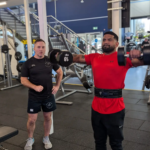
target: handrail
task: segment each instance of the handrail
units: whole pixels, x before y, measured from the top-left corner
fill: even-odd
[[[20,23],[24,24],[22,25],[26,25],[26,24],[22,22],[16,14],[11,10],[9,9],[11,8],[5,8],[5,10],[7,10],[10,14],[11,12],[11,15],[15,17],[19,22],[20,20]]]
[[[29,13],[33,15],[37,20],[38,17],[38,19],[40,18],[29,10]],[[24,10],[24,7],[22,6],[18,6],[21,8]]]
[[[83,40],[85,42],[87,43],[85,44],[91,45],[89,46],[93,47],[95,50],[100,51],[94,47],[81,37],[74,32],[74,31],[69,28],[64,24],[54,17],[55,16],[50,15],[46,17],[51,17],[61,24],[63,26],[66,28],[75,35],[79,38]]]
[[[84,51],[79,48],[74,44],[69,41],[69,40],[65,38],[65,40],[76,48],[80,50],[79,51],[83,53],[84,54],[86,54]],[[39,17],[33,13],[29,11],[29,13],[33,15],[34,19],[36,19],[39,23]],[[60,35],[62,35],[58,32],[48,24],[47,25],[48,27],[56,33],[56,34]],[[19,6],[23,8],[25,7],[21,6]]]
[[[86,54],[86,53],[74,44],[71,42],[66,38],[65,39],[69,44],[73,46],[81,52],[81,53]],[[57,34],[60,35],[63,34],[58,32],[47,23],[47,26]],[[30,11],[29,12],[32,16],[33,14],[34,19],[36,19],[39,23],[39,17],[35,14]],[[83,39],[79,36],[73,31],[66,26],[62,23],[59,21],[57,22],[59,22],[70,30],[81,39]],[[95,48],[90,44],[86,42],[88,44],[94,48],[95,50],[99,51],[101,51]],[[23,9],[25,8],[23,6],[19,6]],[[54,18],[53,15],[52,17]],[[83,40],[85,41],[84,38]],[[57,19],[56,18],[56,20],[57,20]]]

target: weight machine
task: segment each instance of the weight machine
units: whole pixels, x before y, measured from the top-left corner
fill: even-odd
[[[13,85],[12,81],[13,77],[12,78],[11,64],[9,51],[10,49],[8,47],[8,42],[7,29],[7,25],[3,22],[1,22],[2,26],[3,34],[3,45],[0,45],[1,47],[1,52],[0,50],[2,61],[3,77],[3,81],[0,81],[0,85],[2,83],[4,83],[4,88],[0,88],[0,90],[4,90],[20,86],[22,84],[17,84]],[[15,36],[12,30],[11,30],[13,34],[13,38],[15,45],[14,43],[15,47],[14,45],[15,48],[17,45],[15,42]],[[4,58],[3,55],[5,55],[5,63],[4,65],[4,61],[3,58]],[[6,65],[6,69],[5,67]],[[16,52],[16,49],[15,50]]]
[[[62,101],[58,101],[60,100],[75,93],[81,93],[92,94],[91,88],[93,87],[93,77],[91,71],[91,67],[84,65],[75,63],[70,66],[69,67],[68,69],[63,67],[62,69],[64,74],[64,78],[62,79],[60,87],[60,91],[62,92],[62,96],[57,97],[58,93],[57,92],[55,96],[56,100],[56,103],[59,104],[72,105],[73,103],[74,102]],[[74,77],[78,77],[78,78],[82,83],[86,90],[72,89],[65,89],[64,86],[65,82],[71,78],[73,78]],[[57,74],[55,77],[56,80],[57,76]],[[66,93],[67,92],[69,93]]]

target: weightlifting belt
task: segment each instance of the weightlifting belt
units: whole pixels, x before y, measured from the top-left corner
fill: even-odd
[[[111,90],[101,89],[95,88],[95,95],[96,97],[105,98],[118,98],[122,97],[122,89]]]

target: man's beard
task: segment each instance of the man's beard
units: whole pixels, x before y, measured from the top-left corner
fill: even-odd
[[[108,44],[106,48],[106,45],[103,45],[102,48],[103,52],[106,53],[110,53],[114,51],[115,50],[115,46],[113,47],[112,45],[112,47],[109,45]]]

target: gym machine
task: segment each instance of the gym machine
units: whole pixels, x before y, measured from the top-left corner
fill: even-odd
[[[56,93],[55,98],[56,98],[56,102],[57,104],[61,104],[72,105],[73,103],[74,102],[62,101],[58,101],[60,100],[75,93],[81,93],[92,94],[91,88],[93,87],[93,77],[91,73],[91,67],[88,66],[75,63],[75,64],[70,65],[68,68],[62,68],[64,75],[65,75],[61,82],[60,89],[61,93],[62,91],[62,96],[58,96],[58,97],[56,96],[60,93]],[[71,89],[65,89],[64,86],[65,82],[71,78],[73,78],[74,77],[78,77],[78,78],[82,83],[84,87],[87,90]],[[55,75],[55,80],[57,77],[57,75]]]
[[[49,57],[51,62],[56,63],[57,63],[63,67],[62,68],[64,76],[62,80],[60,85],[61,96],[57,96],[60,94],[60,92],[57,92],[55,96],[56,102],[57,104],[61,104],[70,105],[74,102],[58,101],[66,97],[78,92],[83,93],[92,94],[91,87],[93,87],[93,77],[91,72],[91,67],[88,66],[75,63],[72,63],[73,57],[70,55],[71,53],[69,45],[72,46],[74,46],[75,45],[71,43],[71,44],[67,42],[64,38],[63,34],[60,35],[52,36],[49,36],[49,42],[50,50],[48,56]],[[77,77],[82,83],[86,90],[72,89],[65,89],[64,86],[65,82],[71,78],[74,78],[72,77]],[[52,37],[57,38],[64,44],[66,50],[56,49],[53,48],[53,46]],[[77,47],[74,47],[74,49],[78,49],[81,53],[85,53]],[[56,60],[54,60],[54,55],[56,55],[58,53]],[[57,77],[57,73],[54,77],[55,80]],[[57,59],[57,62],[56,61]]]
[[[10,57],[9,50],[10,50],[8,46],[8,42],[7,31],[7,27],[5,23],[3,22],[1,22],[3,29],[3,45],[0,45],[1,47],[1,53],[0,51],[2,60],[3,77],[3,81],[0,82],[0,83],[4,83],[4,88],[1,88],[0,90],[4,90],[9,89],[11,88],[20,86],[22,84],[19,84],[13,85],[12,80],[13,79],[12,75],[11,66]],[[4,66],[3,53],[5,56],[5,64]],[[16,38],[15,37],[13,33],[13,38],[14,38]],[[17,44],[17,42],[15,45],[16,48]],[[15,43],[15,39],[14,40]],[[6,65],[6,69],[5,67]]]
[[[145,89],[145,87],[148,89],[150,89],[150,77],[149,73],[150,69],[150,66],[147,66],[147,68],[145,76],[143,83],[142,91],[143,90]],[[148,105],[150,105],[150,95],[149,93],[149,98],[147,102]]]

